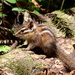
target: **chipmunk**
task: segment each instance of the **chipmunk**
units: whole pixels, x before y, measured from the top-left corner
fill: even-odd
[[[42,49],[47,56],[50,56],[55,54],[61,59],[65,62],[66,66],[67,64],[68,66],[71,70],[74,69],[75,69],[75,59],[73,59],[69,56],[67,56],[58,46],[57,48],[56,42],[56,38],[53,32],[52,32],[50,27],[46,25],[39,24],[37,25],[33,22],[32,21],[27,25],[23,25],[17,29],[14,35],[17,37],[22,38],[20,39],[24,39],[28,41],[28,47],[24,49],[26,50],[30,50],[36,47],[38,47]]]

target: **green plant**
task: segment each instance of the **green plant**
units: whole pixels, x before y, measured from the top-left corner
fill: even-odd
[[[2,13],[1,11],[0,13],[0,17],[4,17],[8,15]]]
[[[12,7],[12,11],[27,11],[28,13],[28,10],[27,9],[23,9],[18,7],[14,7],[13,9]]]
[[[32,1],[30,0],[5,0],[8,2],[12,4],[16,4],[18,6],[16,7],[12,7],[12,11],[21,11],[32,12],[36,14],[39,14],[39,8],[37,7],[33,4],[32,5]],[[20,2],[26,3],[24,4],[25,6],[24,7],[20,7],[20,6],[22,3]],[[40,1],[42,0],[38,0]],[[18,4],[18,2],[19,2],[19,3]]]
[[[1,51],[6,52],[10,50],[10,47],[8,46],[0,45],[0,53]]]
[[[75,37],[71,38],[74,39],[75,39]]]
[[[16,3],[16,0],[6,0],[7,2],[15,4],[13,3]]]
[[[2,3],[0,3],[0,8],[2,8]]]

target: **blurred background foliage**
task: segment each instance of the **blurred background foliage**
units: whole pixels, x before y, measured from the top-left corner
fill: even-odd
[[[46,9],[46,11],[44,12],[41,11],[40,8],[36,7],[36,5],[34,5],[32,1],[34,0],[32,0],[1,0],[0,2],[3,2],[4,1],[7,5],[11,6],[13,11],[15,10],[16,11],[28,11],[26,10],[31,11],[35,11],[43,13],[50,12],[55,11],[53,10],[67,9],[75,6],[75,0],[35,0],[36,1],[37,1],[40,6],[41,4],[41,8]],[[0,3],[0,9],[1,9],[3,5],[1,4],[3,3]],[[20,8],[22,9],[17,9]],[[18,8],[15,8],[16,7]]]
[[[0,28],[1,31],[0,32],[1,37],[0,35],[0,39],[7,39],[8,38],[9,40],[10,36],[9,38],[4,35],[8,35],[2,32],[5,30],[6,31],[9,29],[12,29],[13,25],[16,24],[22,24],[23,22],[23,16],[21,13],[19,17],[18,18],[18,13],[26,11],[27,12],[31,13],[32,12],[36,14],[45,14],[50,13],[56,10],[65,10],[67,14],[68,10],[69,9],[73,7],[75,7],[75,0],[0,0],[0,26],[3,26],[1,27]],[[17,21],[19,23],[16,23],[16,20],[21,20],[19,22]],[[10,30],[11,31],[9,35],[12,34],[12,31]],[[2,27],[6,27],[6,28],[2,28]],[[6,29],[7,27],[8,29]]]

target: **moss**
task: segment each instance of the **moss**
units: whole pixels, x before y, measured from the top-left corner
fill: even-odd
[[[4,66],[9,68],[13,70],[12,71],[18,75],[33,75],[32,72],[32,66],[33,66],[31,61],[29,60],[25,60],[25,61],[21,59],[20,60],[18,59],[15,60],[17,61],[13,60],[15,61],[10,60],[9,63],[5,63],[5,65]]]
[[[39,62],[37,63],[35,59],[30,56],[26,51],[15,50],[10,53],[0,56],[1,57],[0,62],[1,60],[0,65],[0,67],[3,68],[7,67],[8,68],[12,70],[10,71],[14,73],[14,75],[33,75],[34,72],[38,72],[43,69],[43,64]],[[17,55],[19,56],[14,56]],[[3,62],[3,66],[2,64]],[[23,54],[24,54],[24,55],[23,56]],[[21,55],[21,56],[20,57],[20,55]]]
[[[61,11],[55,11],[51,14],[58,14],[54,17],[51,18],[53,19],[51,19],[53,23],[54,23],[58,30],[59,28],[60,30],[60,31],[64,32],[66,38],[67,37],[73,37],[75,35],[74,32],[74,28],[73,30],[74,26],[73,28],[72,24],[70,20],[72,20],[74,23],[74,21],[73,17],[66,14]]]
[[[32,59],[31,58],[29,59],[16,59],[16,61],[14,60],[13,62],[10,58],[9,63],[7,63],[9,62],[5,63],[4,67],[7,67],[11,69],[15,74],[20,75],[33,75],[33,70],[36,69],[36,73],[37,72],[41,71],[39,70],[43,68],[41,63],[34,63]]]
[[[75,12],[75,7],[69,9],[70,11]]]

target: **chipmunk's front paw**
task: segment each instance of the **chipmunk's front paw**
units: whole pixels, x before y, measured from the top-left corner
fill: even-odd
[[[22,51],[28,51],[30,49],[26,48],[23,48]]]

